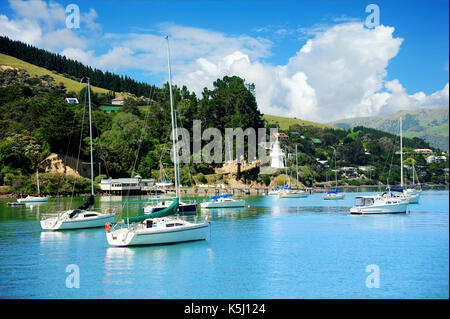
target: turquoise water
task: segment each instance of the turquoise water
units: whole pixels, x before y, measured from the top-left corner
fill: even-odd
[[[172,245],[125,248],[108,247],[104,228],[58,232],[41,232],[38,220],[56,212],[57,200],[52,198],[49,203],[25,207],[6,207],[6,200],[0,201],[0,298],[228,298],[449,298],[449,191],[423,191],[419,205],[410,205],[410,213],[399,215],[355,216],[348,214],[355,195],[364,193],[348,193],[343,201],[324,201],[319,193],[304,199],[281,199],[269,196],[246,197],[249,208],[199,211],[199,219],[212,212],[211,237],[204,241]],[[96,209],[115,208],[130,213],[140,211],[145,201],[144,197],[132,197],[126,206],[109,198],[96,199]],[[367,288],[366,279],[374,273],[365,271],[368,265],[377,265],[379,272],[379,288]],[[83,202],[77,197],[72,204],[69,199],[60,199],[59,204],[62,209]],[[75,273],[69,264],[78,268],[79,288],[69,288]]]

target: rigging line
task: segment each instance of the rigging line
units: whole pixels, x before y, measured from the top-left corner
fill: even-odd
[[[82,119],[79,145],[78,150],[77,160],[76,165],[76,172],[80,171],[79,170],[79,165],[81,149],[82,142],[83,138],[84,124],[85,117],[86,103],[86,95],[85,93],[84,99],[82,115]],[[70,202],[70,205],[68,206],[71,206],[74,194],[76,180],[74,180]]]

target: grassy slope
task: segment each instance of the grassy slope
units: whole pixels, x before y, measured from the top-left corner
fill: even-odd
[[[4,54],[0,54],[0,65],[6,65],[11,67],[24,69],[32,76],[36,76],[49,75],[54,78],[56,83],[62,82],[65,86],[68,92],[73,91],[78,92],[87,85],[68,78],[54,72],[46,69],[26,62],[10,56]],[[106,93],[109,91],[100,87],[91,86],[92,91],[96,93]]]
[[[307,125],[325,128],[323,127],[334,128],[338,128],[329,124],[324,124],[312,122],[307,121],[299,119],[277,116],[265,114],[263,116],[264,120],[268,121],[270,123],[274,123],[278,122],[280,129],[285,130],[289,128],[289,126],[296,124],[301,125]]]
[[[398,121],[400,115],[403,119],[404,137],[419,137],[424,139],[433,146],[446,150],[449,148],[449,107],[443,107],[441,108],[435,108],[406,111],[400,111],[392,115],[388,115],[375,117],[369,117],[353,118],[336,121],[329,123],[330,124],[346,128],[361,125],[377,129],[398,135],[399,126]]]

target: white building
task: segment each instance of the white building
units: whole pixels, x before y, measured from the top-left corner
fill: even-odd
[[[276,168],[285,168],[285,155],[284,153],[281,149],[279,141],[278,140],[272,144],[272,147],[270,153],[271,163],[271,167]]]

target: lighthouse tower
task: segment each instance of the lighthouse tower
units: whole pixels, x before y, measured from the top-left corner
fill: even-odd
[[[285,168],[284,164],[285,156],[284,152],[281,150],[279,140],[278,142],[278,138],[272,145],[270,153],[271,161],[271,167],[276,168]]]

